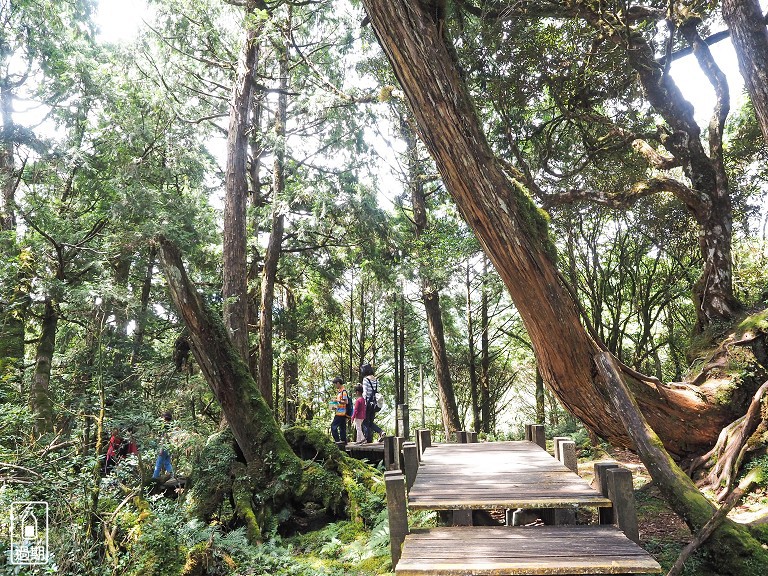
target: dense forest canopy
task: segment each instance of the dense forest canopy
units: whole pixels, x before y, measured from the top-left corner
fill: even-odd
[[[221,549],[247,563],[246,547],[310,524],[347,518],[380,530],[381,494],[373,471],[343,462],[326,467],[302,459],[312,452],[334,461],[327,439],[334,376],[356,385],[361,363],[373,363],[387,401],[380,422],[396,433],[396,406],[408,405],[412,424],[433,429],[446,438],[459,429],[475,429],[486,439],[519,438],[525,421],[546,422],[553,432],[579,429],[588,445],[604,441],[658,459],[617,405],[616,390],[626,385],[671,458],[668,475],[653,477],[694,530],[711,516],[711,506],[686,497],[678,465],[723,495],[733,488],[742,466],[765,458],[768,418],[744,418],[760,404],[768,375],[766,157],[768,34],[758,1],[701,4],[454,0],[220,2],[152,0],[135,36],[115,41],[99,33],[96,14],[109,12],[109,2],[22,0],[0,6],[0,113],[3,119],[0,168],[0,511],[15,501],[53,501],[55,562],[62,573],[187,573]],[[148,474],[165,410],[172,412],[178,431],[177,470],[191,481],[182,511],[148,499],[141,473],[102,477],[110,430],[132,430],[141,448],[138,469]],[[699,67],[716,96],[703,126],[691,102],[698,88],[677,84],[671,62]],[[711,49],[731,35],[746,93],[735,95]],[[750,550],[759,535],[728,525],[717,542]],[[741,573],[726,555],[711,573]],[[162,568],[156,551],[169,546],[172,568]]]

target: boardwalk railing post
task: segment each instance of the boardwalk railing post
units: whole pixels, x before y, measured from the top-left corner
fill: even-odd
[[[419,457],[421,460],[421,457],[427,448],[431,447],[431,434],[430,430],[426,429],[418,429],[417,432],[417,445],[419,449]]]
[[[638,544],[640,543],[637,517],[631,471],[626,468],[618,467],[607,470],[606,474],[608,497],[613,504],[615,523],[625,534],[631,540]]]
[[[559,443],[562,441],[567,441],[571,438],[564,436],[556,436],[552,438],[553,448],[553,454],[555,458],[559,461],[561,461],[560,454],[560,448]]]
[[[530,426],[531,430],[531,441],[540,446],[542,449],[546,450],[546,444],[545,429],[544,425],[535,424]]]
[[[418,449],[415,443],[411,442],[404,443],[402,448],[403,458],[403,469],[406,479],[406,487],[409,492],[414,483],[419,466]]]
[[[468,431],[467,434],[467,442],[470,443],[477,443],[477,432],[475,431]]]
[[[606,474],[608,470],[618,468],[618,463],[614,462],[596,462],[594,466],[595,489],[604,497],[608,498],[608,490]],[[600,507],[598,510],[600,524],[614,524],[614,519],[613,508]]]
[[[387,506],[389,523],[390,539],[390,549],[393,570],[395,568],[400,559],[402,552],[402,547],[405,537],[409,531],[408,527],[406,497],[405,478],[400,471],[389,471],[384,473],[384,477],[387,497]]]
[[[465,431],[456,431],[455,434],[457,443],[467,443],[467,432]]]
[[[524,428],[524,439],[527,441],[533,441],[531,430],[532,424],[526,424]]]
[[[394,436],[384,436],[384,467],[385,471],[396,470],[400,470],[400,461],[398,447],[399,449],[398,441],[398,437]]]
[[[571,471],[578,474],[578,462],[576,453],[575,442],[571,440],[560,441],[560,461]]]

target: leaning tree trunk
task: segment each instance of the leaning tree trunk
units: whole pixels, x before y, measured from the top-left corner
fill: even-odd
[[[173,301],[188,328],[193,352],[202,372],[217,398],[231,430],[246,460],[267,482],[279,479],[288,493],[301,477],[301,464],[287,443],[269,407],[260,393],[240,353],[232,345],[222,325],[190,281],[185,270],[178,250],[167,239],[159,238],[159,255]]]
[[[745,83],[745,87],[751,98],[764,140],[768,145],[768,30],[765,19],[761,11],[759,0],[722,0],[722,15],[730,30],[731,40],[736,52],[740,71]]]
[[[619,415],[610,403],[604,384],[595,378],[594,355],[601,349],[584,330],[573,302],[560,282],[545,216],[538,212],[523,185],[509,178],[487,142],[466,87],[442,37],[443,23],[436,21],[433,11],[417,0],[393,0],[386,2],[363,0],[376,34],[405,93],[422,137],[435,160],[446,187],[499,273],[520,313],[534,347],[538,364],[545,382],[573,415],[614,445],[632,445]],[[673,453],[680,455],[701,451],[715,442],[721,429],[734,418],[728,408],[702,398],[692,390],[666,387],[635,374],[627,380],[653,428],[662,431],[665,444]]]
[[[624,421],[638,454],[667,501],[693,532],[705,533],[717,511],[710,501],[700,492],[693,482],[676,464],[662,447],[658,436],[648,425],[628,388],[625,384],[610,353],[604,352],[596,355],[595,360],[600,377],[605,380],[613,406],[624,415]],[[710,552],[704,556],[704,572],[721,575],[742,576],[748,574],[765,574],[768,569],[768,552],[762,543],[754,537],[747,527],[725,518],[714,530],[704,546]]]

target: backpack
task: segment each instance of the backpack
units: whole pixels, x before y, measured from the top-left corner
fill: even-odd
[[[371,387],[371,392],[370,397],[366,399],[366,410],[371,410],[375,413],[380,411],[384,406],[384,398],[382,394],[378,392],[378,380],[368,377],[368,380]]]
[[[348,392],[344,388],[342,398],[345,394],[347,398],[346,409],[346,415],[349,419],[350,418],[352,417],[354,405],[349,396]]]

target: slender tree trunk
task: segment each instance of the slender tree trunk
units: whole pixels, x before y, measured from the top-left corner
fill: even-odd
[[[473,431],[481,431],[482,420],[481,418],[479,393],[478,388],[479,384],[478,380],[476,356],[476,348],[474,330],[474,321],[472,309],[471,263],[468,258],[466,265],[465,288],[466,286],[466,315],[467,321],[468,357],[473,423]]]
[[[133,351],[131,359],[131,366],[135,366],[138,362],[141,350],[143,346],[147,320],[147,313],[154,269],[157,252],[157,248],[154,245],[149,248],[147,259],[147,265],[140,297],[140,305],[139,312],[136,319],[136,326],[134,334]]]
[[[268,476],[284,478],[287,482],[294,474],[300,474],[300,464],[285,440],[270,408],[265,401],[239,352],[234,349],[222,324],[200,295],[188,277],[177,249],[167,239],[159,238],[159,255],[173,301],[189,330],[193,353],[200,368],[221,406],[227,421],[247,462]]]
[[[545,392],[544,381],[537,367],[536,371],[535,382],[536,417],[536,424],[545,424]]]
[[[298,382],[299,373],[298,360],[299,353],[298,344],[298,333],[296,319],[296,298],[294,292],[286,288],[286,307],[285,340],[288,351],[287,358],[283,363],[284,401],[285,424],[293,424],[296,420]]]
[[[465,85],[442,36],[443,25],[418,0],[392,0],[385,2],[363,1],[373,28],[403,89],[423,137],[436,163],[445,184],[467,223],[471,226],[504,282],[519,311],[532,342],[544,381],[573,415],[612,444],[627,446],[631,444],[621,419],[607,398],[603,383],[595,378],[594,354],[601,349],[584,330],[574,304],[560,281],[554,260],[554,248],[549,240],[546,221],[533,204],[522,184],[510,179],[488,144]],[[663,431],[666,446],[676,454],[695,453],[711,446],[724,426],[733,419],[732,409],[709,401],[690,390],[667,387],[627,375],[627,379],[654,429]]]
[[[279,49],[280,76],[277,117],[275,123],[275,138],[278,144],[275,153],[273,172],[272,223],[267,249],[265,254],[261,285],[261,300],[259,330],[258,381],[261,392],[268,405],[273,406],[272,382],[273,356],[273,306],[275,285],[282,246],[285,223],[285,209],[283,205],[285,198],[285,126],[287,119],[288,60],[287,39],[291,26],[290,15],[285,23],[284,40]]]
[[[768,28],[766,28],[766,20],[762,13],[759,0],[722,0],[722,15],[730,30],[731,40],[735,49],[741,74],[744,80],[746,89],[750,96],[766,144],[768,144]]]
[[[461,425],[449,365],[445,341],[439,292],[432,284],[429,278],[429,272],[425,265],[420,265],[421,294],[426,313],[426,320],[428,328],[443,425],[447,440],[453,437],[453,433],[461,429]],[[406,126],[400,129],[406,136],[408,161],[409,165],[409,187],[411,194],[416,239],[423,239],[427,229],[427,210],[415,137]]]
[[[12,90],[5,80],[0,85],[0,117],[5,135],[0,140],[0,252],[5,264],[18,261],[19,251],[16,241],[17,226],[15,208],[15,191],[17,186],[14,156],[14,143],[12,136],[15,131],[12,113]],[[21,366],[24,355],[24,341],[25,337],[24,318],[26,314],[28,295],[23,289],[26,282],[22,281],[22,272],[18,271],[19,282],[7,293],[0,293],[0,387],[10,382],[21,383]]]
[[[480,388],[481,396],[481,414],[483,430],[486,434],[491,432],[490,373],[489,310],[488,300],[487,281],[488,270],[487,265],[487,258],[483,257],[483,268],[481,286],[481,316],[480,320],[481,324],[481,348],[480,352],[481,362]]]
[[[52,431],[54,427],[54,421],[53,404],[50,392],[50,384],[52,365],[56,339],[58,322],[59,317],[54,304],[50,297],[46,297],[43,318],[41,324],[41,332],[37,347],[35,365],[30,388],[30,398],[31,406],[35,419],[35,432],[39,434]]]
[[[230,99],[226,170],[226,190],[224,206],[223,245],[223,283],[222,287],[224,322],[231,340],[243,359],[247,361],[248,353],[247,257],[246,253],[247,239],[246,212],[248,189],[247,173],[248,123],[252,102],[258,41],[261,28],[251,16],[256,7],[254,2],[249,1],[246,7],[245,32],[237,69],[237,76]]]

